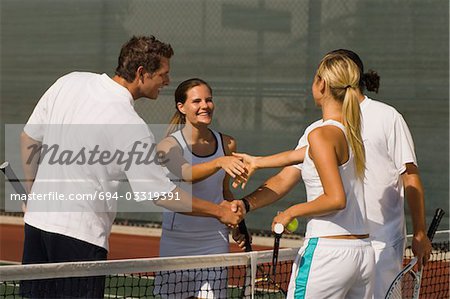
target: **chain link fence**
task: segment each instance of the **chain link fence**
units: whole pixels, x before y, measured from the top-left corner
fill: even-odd
[[[397,107],[404,115],[413,133],[427,196],[427,207],[448,205],[448,64],[449,60],[448,43],[448,1],[438,0],[344,0],[212,0],[147,0],[113,1],[2,0],[0,4],[1,16],[1,123],[25,123],[43,92],[60,76],[73,70],[113,73],[121,44],[132,35],[153,35],[172,44],[176,54],[171,61],[171,84],[164,90],[157,101],[139,100],[135,106],[139,114],[149,123],[167,123],[175,110],[173,93],[179,82],[192,77],[199,77],[211,83],[216,106],[214,128],[236,138],[239,150],[255,154],[269,154],[293,148],[307,125],[321,116],[314,104],[309,90],[317,64],[324,53],[337,48],[349,48],[360,54],[367,68],[374,68],[381,75],[381,90],[379,95],[371,95]],[[249,217],[249,226],[255,229],[269,229],[273,214],[305,198],[303,186],[299,184],[287,197],[271,207],[256,212]],[[267,170],[256,174],[245,192],[237,190],[236,197],[253,190],[277,170]],[[118,216],[142,220],[159,220],[155,215],[133,213]],[[4,145],[4,128],[2,128],[2,150]]]

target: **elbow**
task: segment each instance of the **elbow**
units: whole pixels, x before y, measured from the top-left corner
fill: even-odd
[[[336,197],[333,201],[334,205],[333,205],[335,210],[344,210],[346,207],[347,202],[346,200],[346,196],[344,195]]]
[[[159,200],[159,198],[155,198],[157,199],[153,199],[152,201],[155,205],[159,207],[163,207],[163,201]]]

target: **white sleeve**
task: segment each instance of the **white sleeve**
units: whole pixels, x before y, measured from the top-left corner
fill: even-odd
[[[414,148],[414,143],[409,129],[405,121],[401,115],[398,112],[395,117],[394,124],[390,135],[388,139],[388,150],[389,154],[395,165],[399,174],[403,173],[406,168],[405,163],[413,163],[418,166]]]
[[[308,126],[305,130],[303,134],[299,140],[297,145],[295,149],[298,149],[304,147],[308,145],[307,137],[309,133],[310,132],[314,129],[319,126],[323,123],[323,119],[319,119]],[[300,170],[302,170],[302,167],[303,163],[301,163],[292,166]]]
[[[45,128],[45,124],[49,123],[47,111],[47,107],[46,103],[48,97],[46,93],[39,101],[35,107],[24,128],[24,131],[27,135],[35,140],[42,142],[44,135]]]
[[[57,94],[62,84],[60,78],[45,92],[36,105],[24,128],[24,132],[30,137],[38,141],[42,141],[45,133],[45,129],[46,125],[50,124],[50,112],[48,108],[50,104],[49,102],[54,101]]]
[[[123,169],[127,177],[131,187],[134,192],[144,192],[148,193],[163,192],[170,192],[174,190],[176,186],[171,181],[169,177],[169,171],[160,165],[156,153],[156,144],[153,135],[151,135],[143,139],[136,141],[136,144],[132,144],[127,147],[126,153],[133,151],[136,153],[144,153],[139,159],[137,155],[133,156],[132,163],[123,166]]]
[[[307,136],[306,131],[301,137],[299,140],[297,145],[295,149],[299,149],[306,146],[307,144]],[[292,166],[298,169],[301,170],[302,170],[302,167],[303,163],[300,163],[298,164]]]

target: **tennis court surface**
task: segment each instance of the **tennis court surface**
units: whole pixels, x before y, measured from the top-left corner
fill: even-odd
[[[288,285],[292,263],[297,253],[297,249],[281,249],[276,274],[272,275],[271,261],[272,251],[259,251],[248,253],[235,253],[219,255],[184,257],[135,259],[107,261],[49,264],[0,266],[0,298],[23,298],[24,292],[30,289],[50,297],[52,291],[65,292],[68,298],[76,296],[90,298],[99,291],[104,298],[185,298],[196,295],[189,290],[197,284],[203,285],[205,280],[209,281],[209,285],[204,292],[214,292],[219,298],[253,298],[279,298],[284,298]],[[449,298],[449,274],[450,260],[448,231],[445,236],[433,243],[433,253],[430,261],[424,271],[420,298]],[[408,281],[404,281],[403,289],[404,297],[408,298],[409,291]],[[405,264],[411,259],[412,253],[408,248],[405,252]]]

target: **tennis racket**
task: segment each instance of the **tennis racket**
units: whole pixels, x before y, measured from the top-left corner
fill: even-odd
[[[272,264],[272,275],[275,276],[276,274],[276,266],[278,262],[278,257],[280,242],[281,237],[283,232],[284,232],[284,228],[283,224],[279,223],[276,223],[274,227],[275,236],[274,241],[273,251]]]
[[[5,175],[7,179],[11,184],[16,192],[17,193],[21,195],[23,194],[27,194],[26,190],[25,189],[18,178],[8,162],[4,162],[4,163],[0,165],[0,169]]]
[[[255,290],[254,288],[255,293],[261,292],[263,294],[268,293],[270,298],[286,298],[287,293],[281,286],[281,285],[274,280],[267,270],[266,271],[262,265],[257,265],[256,269],[256,278],[254,282]],[[249,252],[253,251],[252,246],[250,240],[250,236],[246,224],[244,220],[239,223],[239,229],[240,233],[244,235],[245,239],[245,251]],[[246,274],[246,278],[244,284],[242,292],[242,298],[250,298],[252,293],[252,283],[248,280],[251,279],[251,275]],[[272,273],[276,272],[273,267],[274,260],[272,258]],[[276,255],[278,257],[278,251]],[[279,244],[278,249],[279,251]],[[279,294],[279,296],[276,295]]]
[[[390,286],[384,299],[410,298],[415,299],[419,298],[421,283],[422,273],[422,269],[415,272],[413,268],[417,262],[417,257],[414,257],[404,268],[396,277]],[[442,209],[438,208],[436,211],[427,233],[427,236],[431,242],[438,228],[440,222],[442,218],[445,213]]]

